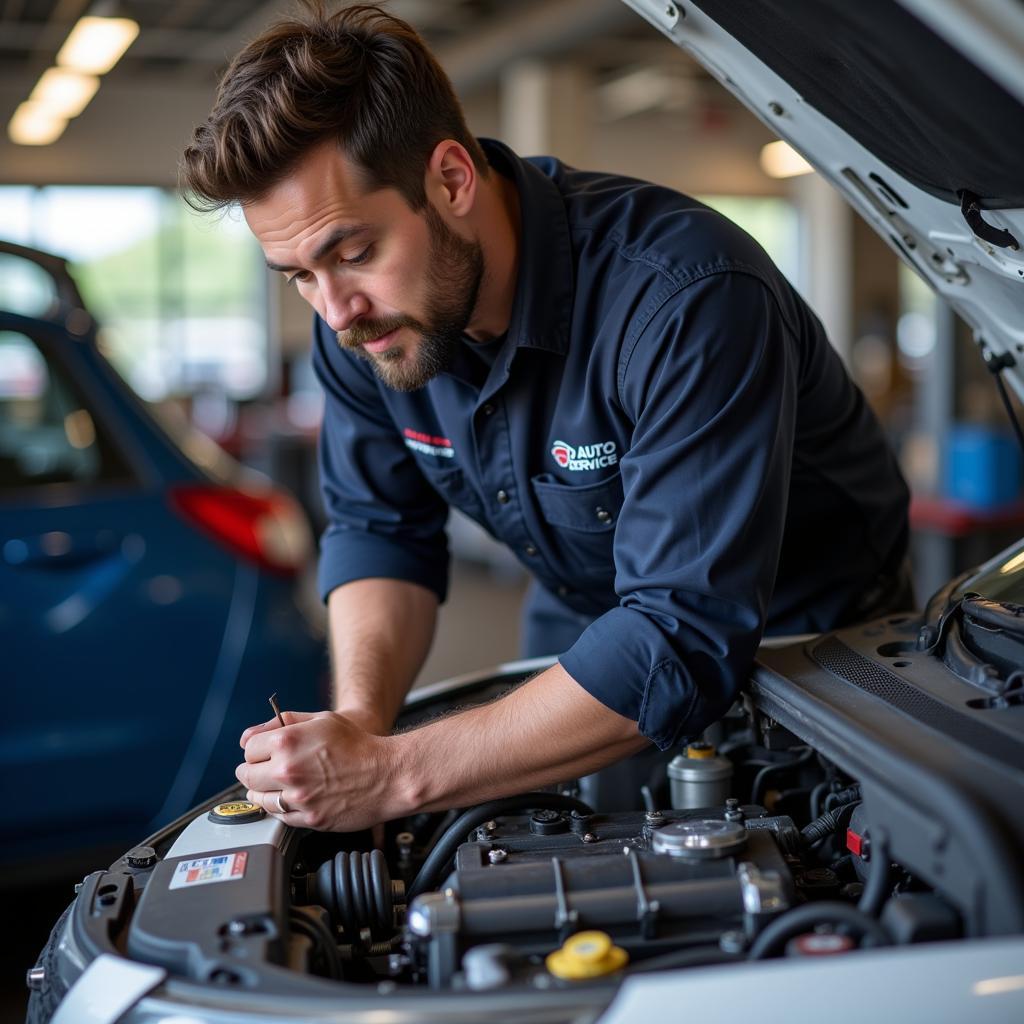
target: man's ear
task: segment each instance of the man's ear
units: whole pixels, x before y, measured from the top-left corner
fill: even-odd
[[[447,139],[437,144],[428,161],[425,178],[427,196],[433,199],[439,210],[457,217],[465,217],[473,209],[478,182],[477,170],[467,150],[455,140]]]

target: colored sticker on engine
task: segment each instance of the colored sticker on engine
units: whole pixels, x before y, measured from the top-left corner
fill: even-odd
[[[229,881],[244,878],[248,853],[243,851],[234,853],[179,862],[175,869],[169,888],[174,889]]]

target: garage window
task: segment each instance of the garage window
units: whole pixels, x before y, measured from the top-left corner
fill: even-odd
[[[240,215],[230,213],[219,218],[202,217],[189,210],[174,192],[157,188],[68,186],[39,188],[0,186],[0,220],[5,239],[66,256],[87,305],[103,327],[100,345],[122,375],[143,398],[153,401],[214,391],[240,400],[260,395],[267,383],[268,348],[267,277],[261,254]]]

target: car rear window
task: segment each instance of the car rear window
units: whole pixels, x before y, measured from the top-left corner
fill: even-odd
[[[131,481],[134,475],[109,438],[98,417],[72,385],[66,371],[28,336],[17,331],[0,331],[0,495],[35,487],[57,484],[90,484]]]

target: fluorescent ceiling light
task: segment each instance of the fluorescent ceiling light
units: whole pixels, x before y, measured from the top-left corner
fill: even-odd
[[[30,95],[30,100],[47,108],[57,115],[69,119],[79,115],[99,88],[100,82],[98,76],[85,74],[65,68],[51,68],[44,73]]]
[[[57,65],[92,74],[103,74],[109,71],[120,58],[139,33],[139,25],[131,19],[84,16],[76,23],[57,56]]]
[[[63,132],[68,121],[41,104],[25,100],[16,110],[8,126],[8,134],[13,142],[20,145],[45,145],[53,143]]]
[[[814,168],[795,150],[787,142],[779,140],[766,145],[761,149],[760,162],[761,166],[765,173],[774,178],[786,178],[813,172]]]

